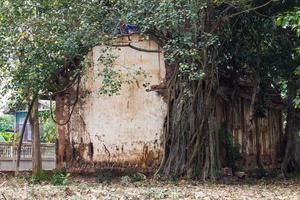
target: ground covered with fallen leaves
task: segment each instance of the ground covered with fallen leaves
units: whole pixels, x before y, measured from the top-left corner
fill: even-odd
[[[0,199],[5,199],[9,200],[14,199],[65,199],[77,200],[86,199],[90,200],[97,199],[119,199],[123,200],[132,199],[201,199],[209,200],[216,199],[279,199],[300,200],[300,181],[299,177],[285,180],[283,178],[255,180],[242,180],[225,183],[203,183],[195,181],[187,181],[183,180],[173,181],[147,179],[136,181],[131,180],[130,177],[121,177],[112,181],[105,181],[99,182],[95,177],[71,177],[65,185],[55,186],[50,183],[44,182],[37,184],[32,184],[30,178],[25,176],[17,178],[9,175],[1,175],[0,176]]]

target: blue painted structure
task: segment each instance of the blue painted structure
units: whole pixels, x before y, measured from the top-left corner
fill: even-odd
[[[15,132],[21,132],[27,113],[26,111],[17,111],[14,113],[15,119]],[[32,135],[31,132],[31,127],[28,119],[26,126],[26,128],[24,134],[23,141],[32,141],[31,136]]]

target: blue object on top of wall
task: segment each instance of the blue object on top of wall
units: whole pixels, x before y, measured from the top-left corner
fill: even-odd
[[[114,32],[114,35],[127,35],[129,34],[140,33],[140,30],[138,26],[137,25],[122,23],[124,22],[119,22]]]

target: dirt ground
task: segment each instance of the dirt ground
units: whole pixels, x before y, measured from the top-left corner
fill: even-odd
[[[270,180],[260,180],[250,181],[246,180],[235,182],[214,184],[180,180],[181,181],[160,181],[149,179],[134,181],[128,176],[121,177],[115,180],[107,182],[105,181],[100,183],[97,178],[91,177],[72,177],[65,186],[55,186],[50,183],[43,183],[35,185],[31,184],[30,177],[24,178],[17,178],[5,175],[0,175],[0,199],[4,199],[8,200],[15,199],[62,199],[79,200],[86,199],[90,200],[99,199],[119,199],[123,200],[132,199],[201,199],[209,200],[222,199],[279,199],[300,200],[300,179],[296,178],[285,180],[278,178]]]

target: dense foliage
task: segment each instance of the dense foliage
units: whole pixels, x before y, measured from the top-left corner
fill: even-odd
[[[284,13],[280,15],[279,16],[277,19],[277,25],[281,26],[286,29],[290,29],[295,32],[296,36],[300,38],[300,9],[299,7],[289,12]],[[300,90],[298,90],[298,94],[296,98],[294,99],[294,103],[297,108],[300,109]],[[295,71],[295,76],[296,74],[299,78],[300,76],[300,66],[298,66],[298,67]],[[296,49],[296,56],[300,56],[300,46],[297,46]]]
[[[11,132],[7,132],[9,129],[9,131],[13,130],[14,126],[13,128],[13,117],[10,115],[1,115],[0,118],[0,141],[4,142],[5,141],[12,141],[13,139],[13,133]]]
[[[0,132],[3,132],[7,130],[12,130],[13,128],[13,117],[10,115],[1,115],[0,118]]]
[[[23,99],[35,93],[46,94],[62,89],[69,81],[74,79],[82,66],[83,58],[87,53],[89,48],[94,46],[106,36],[103,32],[107,30],[111,30],[112,24],[108,19],[112,19],[117,16],[113,14],[114,7],[108,2],[70,1],[66,0],[52,1],[10,1],[1,1],[1,32],[1,74],[13,77],[7,88],[17,91],[18,95]]]
[[[254,1],[250,3],[246,1],[214,1],[213,5],[219,10],[214,20],[218,23],[223,23],[225,18],[232,18],[232,22],[228,21],[222,32],[208,33],[202,29],[200,11],[207,8],[209,1],[190,1],[182,0],[174,2],[170,1],[141,1],[137,0],[133,3],[129,1],[70,1],[66,0],[60,1],[11,1],[7,0],[1,2],[1,70],[1,76],[13,76],[7,87],[15,92],[14,98],[27,99],[35,93],[48,94],[61,90],[71,81],[75,82],[78,74],[84,65],[84,58],[90,48],[110,38],[117,23],[121,20],[139,25],[142,32],[156,37],[164,46],[166,54],[166,62],[177,63],[182,74],[187,74],[190,80],[198,80],[204,77],[205,73],[202,69],[198,69],[195,65],[202,57],[199,48],[214,46],[224,47],[223,42],[232,40],[228,45],[233,45],[233,36],[237,38],[246,34],[243,41],[239,42],[244,46],[239,45],[241,52],[237,55],[225,46],[226,52],[219,52],[220,59],[224,64],[219,66],[226,68],[228,63],[232,61],[233,56],[238,56],[235,60],[231,70],[248,70],[243,66],[247,65],[251,67],[255,65],[253,62],[256,55],[253,38],[268,43],[274,41],[273,21],[272,17],[280,13],[279,7],[283,7],[282,12],[292,7],[298,3],[274,3],[267,1]],[[278,24],[292,27],[299,35],[297,11],[278,19]],[[240,29],[239,35],[230,35],[233,33],[229,26],[236,19],[236,23],[248,29]],[[266,4],[261,10],[243,12],[242,9],[246,10]],[[107,73],[103,72],[105,74],[114,73],[109,78],[118,80],[116,73],[106,68]],[[116,93],[121,83],[117,82],[108,85],[116,88],[112,90]],[[272,70],[262,69],[271,76]],[[265,53],[269,53],[270,49],[263,48]]]
[[[50,112],[48,111],[44,111],[39,113],[40,117],[40,121],[42,125],[41,128],[41,141],[45,143],[54,143],[56,139],[56,126],[55,121],[54,123],[52,119],[50,116]]]

